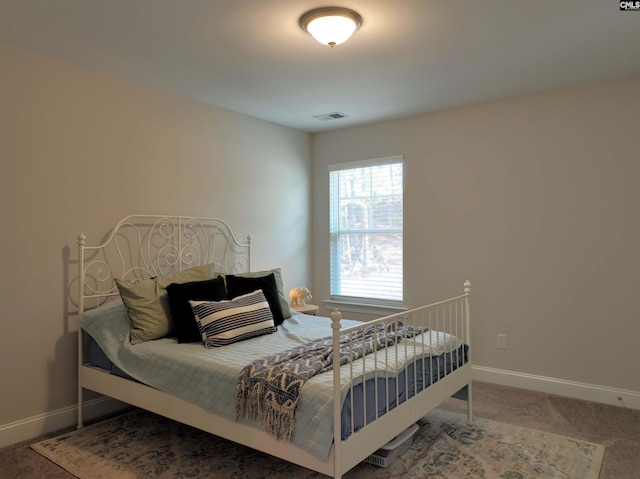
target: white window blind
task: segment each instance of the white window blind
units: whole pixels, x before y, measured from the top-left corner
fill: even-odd
[[[388,158],[330,166],[330,293],[332,298],[359,301],[402,303],[403,297],[403,166],[402,157]]]

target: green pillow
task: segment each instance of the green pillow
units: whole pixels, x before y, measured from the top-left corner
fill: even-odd
[[[248,272],[235,274],[235,276],[240,277],[254,278],[263,277],[273,273],[275,277],[280,303],[282,308],[283,318],[286,319],[290,318],[292,315],[289,304],[288,299],[288,295],[285,295],[281,271],[280,267],[275,269],[255,272]]]
[[[172,329],[171,315],[168,296],[166,288],[169,284],[201,281],[214,278],[213,269],[211,263],[189,269],[181,272],[133,283],[123,281],[119,279],[115,280],[121,297],[127,309],[128,315],[131,321],[131,343],[134,344],[160,338],[168,335]]]

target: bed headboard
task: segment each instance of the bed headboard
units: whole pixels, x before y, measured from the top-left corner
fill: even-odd
[[[215,271],[222,273],[237,273],[251,271],[251,237],[247,236],[245,245],[237,241],[230,227],[225,221],[215,218],[157,215],[131,215],[122,219],[107,233],[102,243],[96,246],[87,246],[84,234],[78,235],[79,261],[79,313],[91,306],[85,303],[90,299],[97,305],[118,294],[115,278],[134,282],[158,276],[182,271],[195,266],[212,263]]]

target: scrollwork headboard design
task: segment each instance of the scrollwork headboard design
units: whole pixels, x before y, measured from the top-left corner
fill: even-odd
[[[237,241],[230,227],[225,221],[214,218],[158,215],[130,215],[118,222],[108,234],[102,244],[95,246],[87,246],[85,237],[82,233],[78,236],[79,262],[79,312],[85,311],[85,300],[95,300],[95,305],[119,294],[115,282],[115,278],[134,282],[185,270],[195,266],[212,263],[214,271],[222,273],[237,273],[251,271],[251,237],[247,236],[245,244]]]

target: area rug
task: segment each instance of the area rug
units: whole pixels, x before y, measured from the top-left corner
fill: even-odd
[[[80,479],[191,478],[195,479],[258,478],[319,479],[325,476],[142,410],[135,410],[120,416],[32,445],[33,449]],[[344,475],[345,479],[435,478],[440,479],[531,479],[536,478],[559,479],[598,479],[605,446],[479,418],[470,426],[466,424],[466,416],[437,409],[421,419],[411,447],[386,468],[366,463],[362,463]]]

